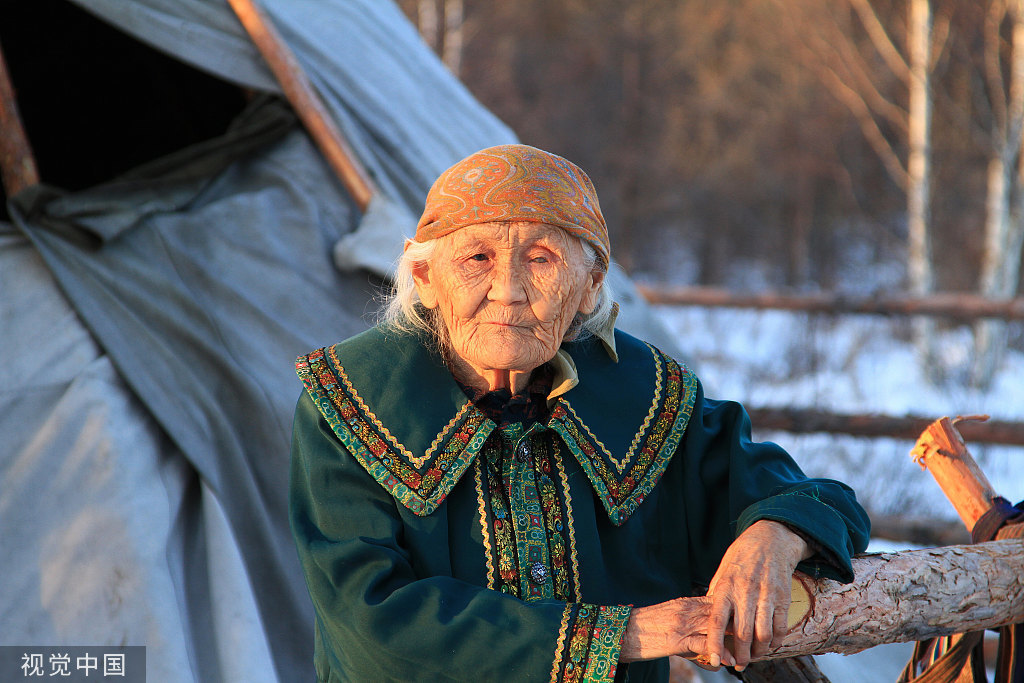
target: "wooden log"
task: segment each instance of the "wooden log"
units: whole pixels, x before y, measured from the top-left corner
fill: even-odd
[[[814,313],[836,314],[847,313],[885,315],[920,315],[935,316],[965,322],[971,322],[980,318],[991,318],[1003,320],[1024,320],[1024,298],[1004,300],[991,300],[977,295],[965,293],[950,293],[919,296],[860,297],[831,293],[792,295],[776,293],[754,294],[740,294],[717,288],[703,287],[674,288],[662,286],[638,284],[637,288],[647,301],[654,304],[762,309],[776,309]]]
[[[286,97],[314,141],[361,211],[365,212],[376,189],[367,172],[344,138],[319,95],[312,86],[294,55],[265,13],[251,0],[227,0],[231,6],[281,86]]]
[[[11,197],[22,190],[39,182],[39,176],[35,160],[19,114],[15,95],[2,50],[0,48],[0,179],[7,197]]]
[[[767,408],[747,407],[755,429],[774,429],[796,433],[840,433],[858,436],[899,438],[914,441],[934,421],[931,417],[911,416],[898,417],[872,414],[841,414],[812,409],[790,408]],[[992,420],[985,422],[964,422],[957,424],[962,437],[973,442],[1024,446],[1024,423]]]
[[[972,531],[976,523],[992,506],[997,495],[988,480],[967,449],[964,439],[955,427],[965,420],[986,421],[988,416],[979,416],[971,418],[958,418],[954,420],[944,417],[933,422],[923,431],[911,452],[911,456],[922,468],[929,471],[953,505],[967,529]]]
[[[769,652],[766,659],[818,654],[833,652],[849,654],[882,644],[922,640],[937,636],[985,629],[1024,621],[1024,540],[1014,539],[986,543],[861,556],[854,559],[855,581],[849,585],[823,579],[817,581],[798,575],[807,600],[795,600],[790,613],[795,624],[778,647]]]
[[[830,683],[828,679],[820,670],[812,657],[808,656],[764,660],[752,663],[741,673],[741,679],[746,683]]]

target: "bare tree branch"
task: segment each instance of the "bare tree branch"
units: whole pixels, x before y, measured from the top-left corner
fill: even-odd
[[[857,13],[876,49],[894,74],[905,83],[909,84],[911,76],[911,68],[898,49],[893,43],[879,20],[877,15],[867,0],[848,0]]]
[[[984,24],[984,72],[988,85],[989,99],[995,124],[992,130],[996,145],[1001,147],[1006,144],[1007,119],[1008,115],[1001,59],[1001,38],[1000,31],[1002,22],[1006,15],[1006,4],[1001,0],[994,0],[989,7]]]
[[[850,87],[827,65],[819,63],[817,69],[824,83],[837,98],[846,105],[858,122],[865,137],[882,162],[892,180],[903,190],[907,190],[909,179],[907,170],[889,142],[880,129],[869,107],[858,92]]]
[[[838,25],[833,14],[826,11],[829,32],[828,36],[815,36],[818,50],[822,56],[831,54],[835,56],[830,61],[833,69],[841,69],[850,77],[842,79],[858,91],[870,109],[905,134],[907,130],[907,109],[893,103],[881,93],[877,84],[877,76],[872,76],[862,54],[850,40],[848,29]],[[825,27],[825,21],[818,25]]]

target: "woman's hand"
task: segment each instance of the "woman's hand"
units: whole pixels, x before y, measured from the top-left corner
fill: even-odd
[[[791,594],[791,579],[797,564],[812,554],[806,542],[782,523],[761,519],[745,530],[728,548],[711,583],[707,596],[710,604],[705,651],[711,666],[725,664],[742,670],[750,661],[764,655],[769,649],[774,638],[780,638],[786,633]],[[726,648],[725,635],[732,634],[732,653]]]
[[[705,597],[679,598],[650,606],[633,609],[622,640],[619,661],[625,662],[654,659],[671,655],[678,655],[690,658],[703,651],[707,642],[707,626],[711,611],[711,600]]]

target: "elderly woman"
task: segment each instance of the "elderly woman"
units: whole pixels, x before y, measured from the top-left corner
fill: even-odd
[[[386,320],[370,331],[299,358],[296,367],[306,389],[296,409],[290,510],[292,526],[316,615],[315,667],[319,681],[502,681],[667,680],[670,653],[742,668],[784,631],[793,569],[851,581],[850,556],[865,547],[868,521],[849,488],[832,480],[807,479],[785,452],[771,443],[751,443],[749,421],[741,405],[706,398],[695,375],[659,350],[614,328],[615,310],[605,279],[610,256],[607,230],[593,186],[583,171],[563,158],[524,145],[507,145],[476,152],[442,174],[431,189],[414,239],[407,243]]]

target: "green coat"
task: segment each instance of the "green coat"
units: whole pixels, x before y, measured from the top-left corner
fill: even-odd
[[[415,335],[375,329],[298,359],[297,370],[306,388],[294,416],[290,519],[316,615],[315,668],[320,681],[549,681],[610,680],[667,680],[666,660],[617,666],[620,642],[631,607],[704,593],[726,548],[736,535],[760,518],[783,521],[818,543],[822,553],[801,566],[808,573],[851,581],[850,556],[866,547],[869,521],[848,486],[827,479],[808,479],[781,447],[750,441],[750,421],[740,404],[706,399],[697,378],[669,357],[621,331],[615,331],[616,360],[597,339],[563,346],[577,369],[579,384],[551,402],[551,418],[524,431],[520,423],[500,428],[469,402],[439,356]]]

